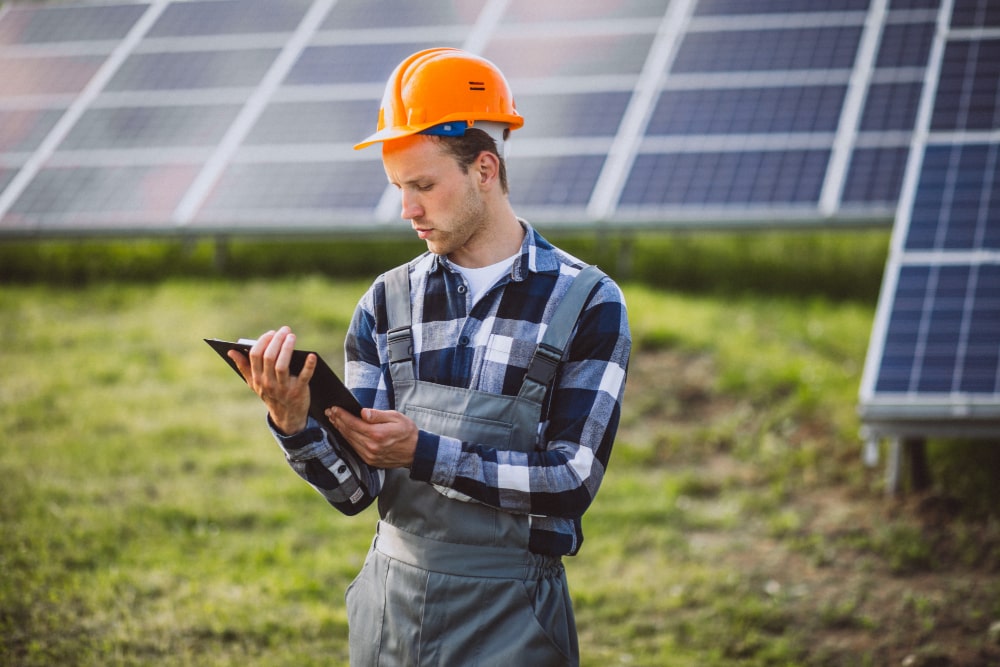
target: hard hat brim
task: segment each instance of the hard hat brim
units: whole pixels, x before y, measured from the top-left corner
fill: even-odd
[[[419,133],[427,128],[419,127],[408,126],[398,127],[386,128],[371,135],[353,146],[354,150],[359,150],[374,144],[391,140],[399,139]]]

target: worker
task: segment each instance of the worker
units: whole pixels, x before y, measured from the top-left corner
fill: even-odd
[[[578,665],[577,633],[562,557],[577,554],[584,539],[580,522],[603,481],[619,421],[631,343],[623,294],[610,277],[553,246],[513,210],[508,192],[506,146],[512,132],[524,125],[505,77],[491,61],[456,48],[432,48],[407,57],[389,77],[374,132],[355,148],[380,144],[385,174],[401,195],[401,213],[428,251],[377,278],[358,302],[345,343],[345,381],[364,408],[360,417],[332,406],[325,426],[307,415],[314,354],[296,377],[288,371],[296,336],[287,326],[262,334],[247,356],[231,355],[268,410],[268,422],[291,467],[340,511],[352,515],[377,502],[379,521],[363,568],[346,592],[351,665],[391,665]]]

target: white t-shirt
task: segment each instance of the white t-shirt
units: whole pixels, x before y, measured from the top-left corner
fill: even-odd
[[[510,257],[488,266],[479,268],[469,268],[452,264],[465,278],[469,285],[472,296],[472,304],[476,303],[504,274],[509,272],[519,252]]]

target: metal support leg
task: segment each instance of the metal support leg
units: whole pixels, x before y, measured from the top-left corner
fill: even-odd
[[[931,486],[931,475],[926,456],[926,443],[924,439],[918,438],[893,438],[890,442],[887,461],[886,478],[886,492],[891,495],[896,495],[900,493],[905,473],[909,473],[909,488],[913,491],[923,491]]]

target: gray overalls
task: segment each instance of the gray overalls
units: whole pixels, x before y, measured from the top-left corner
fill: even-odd
[[[515,666],[577,665],[579,661],[575,623],[561,559],[529,552],[529,517],[496,510],[452,491],[409,479],[407,469],[387,470],[378,502],[380,518],[377,534],[362,571],[347,590],[352,665]],[[517,397],[416,381],[412,356],[408,264],[391,271],[386,279],[390,371],[398,410],[411,418],[422,429],[472,442],[486,443],[504,450],[535,451],[543,401],[584,303],[603,272],[592,266],[579,273],[556,310],[535,353]]]

